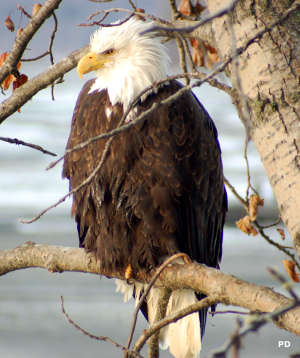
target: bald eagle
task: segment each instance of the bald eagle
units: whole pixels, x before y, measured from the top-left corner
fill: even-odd
[[[223,228],[227,205],[226,192],[224,186],[220,147],[217,138],[217,131],[209,115],[191,91],[185,92],[174,101],[166,104],[160,103],[183,88],[179,82],[172,80],[143,95],[129,112],[128,123],[155,104],[161,104],[142,121],[116,136],[112,142],[104,164],[89,183],[73,194],[72,212],[77,224],[80,247],[95,255],[104,272],[116,271],[126,274],[129,267],[133,279],[139,270],[152,271],[167,258],[178,252],[186,253],[191,259],[218,269],[221,257]],[[89,53],[80,60],[77,67],[79,76],[95,70],[96,78],[88,81],[80,92],[73,115],[71,130],[67,145],[67,150],[97,135],[110,131],[118,126],[120,119],[131,103],[144,89],[165,78],[170,61],[165,47],[152,32],[146,32],[153,24],[132,18],[126,22],[100,28],[91,36]],[[207,309],[193,314],[165,328],[160,334],[161,343],[177,358],[190,358],[199,356],[206,320]],[[70,180],[70,190],[82,183],[98,165],[105,146],[105,140],[99,140],[78,151],[71,152],[65,158],[63,175]],[[194,302],[204,296],[190,290],[181,290],[172,292],[167,309],[167,315]],[[144,287],[133,280],[131,285],[120,280],[117,285],[127,299],[133,295],[139,299]],[[159,293],[158,288],[151,291],[146,304],[142,309],[149,322],[153,321]]]

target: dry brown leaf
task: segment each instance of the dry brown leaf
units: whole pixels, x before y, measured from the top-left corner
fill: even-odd
[[[240,220],[236,222],[237,227],[242,231],[248,235],[252,234],[250,235],[256,236],[258,233],[256,229],[254,228],[252,224],[249,216],[247,215],[241,219]]]
[[[213,47],[207,42],[205,40],[204,45],[205,49],[207,50],[206,55],[207,53],[207,68],[211,68],[213,65],[219,61],[219,57],[217,53],[217,50]]]
[[[203,53],[202,53],[200,44],[198,40],[194,38],[191,38],[190,41],[193,49],[192,54],[192,60],[194,64],[201,67],[204,66],[204,58]]]
[[[296,272],[296,265],[294,261],[288,260],[282,260],[283,266],[284,264],[285,269],[292,281],[297,282],[299,282],[299,276]]]
[[[13,91],[17,88],[21,86],[28,81],[28,77],[24,74],[21,74],[20,77],[16,78],[13,82]]]
[[[182,15],[189,16],[194,15],[199,16],[205,8],[204,6],[203,6],[197,1],[193,7],[191,0],[182,0],[178,6],[178,12],[182,14]]]
[[[184,15],[189,16],[192,14],[192,6],[190,0],[182,0],[178,6],[178,12],[179,12]]]
[[[12,32],[14,32],[15,28],[14,24],[10,16],[9,16],[5,19],[4,23],[8,30]]]
[[[253,194],[250,196],[249,205],[249,214],[251,221],[255,221],[257,216],[258,210],[258,206],[263,206],[264,204],[264,199],[261,199],[257,194]]]
[[[194,7],[194,12],[198,15],[200,15],[205,9],[204,5],[203,7],[197,0],[197,2]]]
[[[37,3],[36,2],[33,6],[32,11],[32,16],[35,16],[38,12],[42,6],[41,4]]]
[[[215,63],[219,61],[219,58],[216,49],[211,46],[206,42],[201,42],[195,38],[191,38],[190,41],[191,45],[193,49],[192,56],[192,60],[194,64],[201,67],[203,66],[209,68],[211,68]]]
[[[15,78],[12,74],[9,74],[4,80],[1,85],[3,89],[4,90],[8,90],[9,87],[12,82]],[[8,56],[8,53],[6,52],[2,52],[0,56],[0,67],[2,66]],[[19,70],[21,66],[21,62],[20,61],[17,65],[17,70]]]
[[[21,86],[28,81],[28,78],[25,74],[21,74],[19,77],[14,80],[12,84],[13,88],[13,92],[16,89]],[[17,111],[20,113],[21,111],[19,107]]]
[[[278,231],[280,235],[282,240],[285,240],[285,233],[283,229],[279,228],[277,228],[277,232]]]

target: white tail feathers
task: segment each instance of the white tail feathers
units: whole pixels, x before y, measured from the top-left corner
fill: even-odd
[[[160,346],[163,350],[169,348],[172,355],[176,358],[200,358],[201,343],[200,324],[198,311],[167,326],[160,331]],[[177,290],[173,291],[170,297],[167,308],[166,316],[168,316],[198,301],[197,300],[194,291],[185,289],[183,290]],[[135,282],[134,284],[130,285],[121,280],[116,280],[117,290],[123,293],[125,302],[129,300],[132,296],[135,287],[136,304],[138,301],[141,293],[146,285]],[[152,288],[149,293],[147,300],[148,315],[149,323],[152,324],[154,319],[159,298],[162,293],[162,289],[158,288]]]

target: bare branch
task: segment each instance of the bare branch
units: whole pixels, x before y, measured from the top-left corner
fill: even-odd
[[[172,256],[167,260],[156,270],[154,275],[145,291],[141,297],[140,297],[138,305],[137,305],[133,316],[133,320],[131,328],[126,347],[129,349],[131,344],[134,332],[136,326],[137,318],[138,313],[143,303],[150,291],[153,286],[158,279],[162,271],[172,262],[176,259],[180,258],[181,257],[187,257],[187,255],[183,253],[179,253]]]
[[[46,52],[42,53],[42,54],[37,56],[33,58],[27,58],[29,59],[25,58],[26,59],[22,58],[21,61],[22,62],[32,62],[40,59],[48,55],[49,55],[49,51],[47,50]]]
[[[262,314],[258,315],[253,315],[250,319],[248,318],[240,322],[239,327],[229,340],[219,349],[212,352],[211,357],[223,357],[229,349],[237,344],[239,349],[240,345],[241,338],[245,336],[251,332],[257,332],[260,328],[266,324],[275,320],[284,313],[289,312],[300,306],[300,299],[296,294],[291,287],[290,283],[280,274],[274,269],[269,269],[269,271],[288,291],[294,299],[291,303],[286,306],[269,313]]]
[[[168,21],[158,17],[152,15],[137,11],[133,11],[128,9],[122,8],[110,8],[112,9],[104,10],[100,10],[94,13],[89,16],[88,20],[90,20],[96,16],[100,15],[101,14],[108,14],[114,12],[123,12],[128,13],[132,15],[137,15],[144,18],[154,21],[161,24],[171,26],[171,23]]]
[[[174,313],[163,319],[153,324],[149,329],[145,330],[137,341],[134,347],[133,352],[139,352],[150,337],[157,332],[162,328],[188,315],[215,304],[219,301],[214,297],[206,297],[200,301],[189,306],[179,311]]]
[[[16,138],[0,137],[0,140],[3,141],[14,144],[20,145],[27,146],[42,152],[45,154],[48,154],[52,156],[56,156],[58,155],[54,153],[49,151],[38,145],[33,144],[31,143],[25,142]]]
[[[47,18],[52,14],[54,10],[58,8],[62,0],[47,0],[37,13],[31,20],[21,33],[16,39],[12,49],[9,54],[6,60],[0,69],[0,83],[15,69],[22,55],[28,44],[34,35]]]
[[[64,73],[68,72],[74,68],[77,64],[80,58],[87,52],[89,47],[86,46],[81,49],[73,52],[68,56],[63,59],[52,66],[44,72],[36,76],[26,83],[20,87],[15,90],[11,96],[0,104],[0,124],[13,113],[30,99],[37,93],[41,90],[45,88],[61,77]]]
[[[194,263],[184,265],[176,264],[166,268],[161,274],[156,285],[165,287],[172,290],[177,289],[189,288],[197,292],[202,292],[208,296],[216,297],[217,301],[229,305],[239,306],[252,311],[267,312],[273,312],[291,304],[293,301],[285,296],[277,293],[270,288],[249,283],[231,275],[220,272],[219,270]],[[100,263],[96,261],[93,255],[85,253],[84,249],[62,247],[46,245],[38,245],[30,242],[11,250],[6,250],[0,251],[0,275],[16,270],[32,267],[37,267],[44,268],[52,272],[72,271],[99,274],[120,279],[124,279],[122,272],[100,272]],[[288,312],[280,315],[274,323],[280,327],[299,335],[300,335],[300,308],[296,308],[292,312]],[[136,279],[142,282],[150,282],[152,275],[145,272],[139,272]],[[243,295],[239,294],[243,291]]]
[[[143,32],[146,33],[156,31],[172,32],[183,33],[190,33],[209,22],[218,17],[220,17],[228,13],[229,12],[233,11],[236,5],[239,0],[233,0],[230,4],[222,9],[200,21],[197,21],[195,25],[191,26],[179,27],[163,27],[155,26]]]
[[[118,343],[111,338],[106,336],[97,336],[92,334],[78,325],[78,324],[73,321],[66,311],[64,305],[64,299],[62,295],[61,297],[61,306],[62,312],[66,318],[69,323],[82,333],[90,338],[95,340],[108,342],[112,344],[116,347],[121,349],[122,351],[127,352],[128,350],[123,346]],[[141,357],[142,356],[137,353],[133,356],[137,357]]]
[[[294,261],[298,269],[299,271],[300,269],[300,265],[297,259],[296,260],[296,255],[292,254],[289,250],[289,249],[271,239],[265,232],[263,227],[261,227],[257,220],[253,222],[254,223],[260,234],[269,244],[275,247],[280,251],[283,252],[293,260],[291,261]]]

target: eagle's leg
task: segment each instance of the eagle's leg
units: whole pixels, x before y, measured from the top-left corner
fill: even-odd
[[[159,321],[165,317],[167,309],[168,302],[172,292],[170,289],[164,288],[160,290],[161,294],[158,301],[157,308],[152,324]],[[159,356],[159,341],[160,331],[156,331],[149,339],[148,344],[148,358],[158,358]]]

